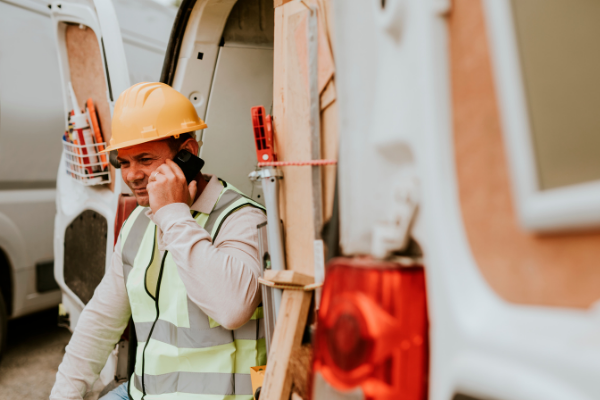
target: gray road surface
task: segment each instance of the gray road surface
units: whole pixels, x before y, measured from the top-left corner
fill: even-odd
[[[56,327],[57,308],[8,322],[8,347],[4,357],[0,364],[0,400],[47,400],[54,381],[57,370],[64,353],[64,349],[70,338],[71,334],[67,329]]]

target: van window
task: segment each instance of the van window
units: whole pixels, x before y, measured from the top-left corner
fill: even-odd
[[[540,189],[544,190],[592,181],[600,180],[600,2],[585,0],[512,0],[512,6],[532,135],[532,140],[537,164]]]

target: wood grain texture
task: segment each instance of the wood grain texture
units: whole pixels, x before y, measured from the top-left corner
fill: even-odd
[[[292,2],[276,9],[275,25],[274,70],[274,112],[275,143],[278,159],[284,161],[311,160],[311,144],[309,120],[309,96],[306,72],[302,72],[302,67],[307,61],[306,43],[296,39],[301,35],[306,36],[308,10],[302,3]],[[310,167],[282,167],[284,177],[282,181],[280,194],[281,212],[285,228],[286,264],[289,269],[313,276],[313,241],[314,235],[312,201],[312,180]]]
[[[275,331],[269,354],[266,374],[260,398],[264,400],[289,400],[293,379],[290,361],[293,352],[300,348],[305,325],[311,301],[312,292],[308,292],[293,290],[284,290],[281,305],[277,320],[277,327]]]
[[[306,36],[308,9],[303,3],[294,2],[275,9],[274,78],[274,103],[273,107],[276,150],[280,161],[311,160],[311,144],[309,120],[309,98],[308,85]],[[312,188],[311,167],[283,167],[284,177],[280,194],[281,212],[285,227],[287,268],[313,276],[313,243]],[[319,89],[323,101],[321,105],[321,158],[337,159],[338,145],[338,129],[333,57],[327,27],[327,15],[320,7],[317,13],[319,20]],[[331,166],[321,167],[322,175],[323,214],[324,222],[331,216],[335,184],[336,166]],[[321,2],[309,0],[309,4],[319,7]]]
[[[66,28],[65,37],[71,82],[80,107],[84,109],[87,99],[92,98],[98,117],[104,141],[108,143],[111,137],[111,118],[109,102],[107,95],[108,91],[104,70],[104,64],[97,38],[92,29],[81,29],[76,25],[71,25]],[[116,174],[114,168],[109,164],[109,171],[111,175],[111,182],[108,187],[113,191]]]
[[[338,111],[334,79],[332,78],[324,90],[321,95],[321,140],[322,158],[337,160],[338,158],[339,141],[338,134]],[[337,165],[328,165],[321,167],[323,188],[322,192],[323,198],[323,221],[328,221],[331,217],[333,211],[333,207],[337,169]]]
[[[266,270],[264,274],[264,279],[279,284],[298,285],[302,286],[314,283],[314,277],[303,274],[295,271],[287,270],[282,271]]]
[[[107,86],[104,71],[104,66],[97,38],[92,29],[80,29],[79,26],[71,25],[66,28],[66,41],[71,81],[81,109],[83,109],[88,98],[92,98],[98,114],[102,132],[104,136],[104,139],[107,143],[111,137],[111,120],[110,109],[107,94]]]
[[[311,344],[304,344],[294,350],[290,358],[290,373],[292,377],[292,399],[308,399],[311,397],[309,392],[312,385],[310,383],[312,376],[311,377],[312,365],[312,354],[313,352]]]
[[[335,68],[332,45],[332,23],[331,0],[309,0],[311,4],[318,7],[319,39],[319,75],[320,107],[321,148],[322,158],[337,160],[339,143],[338,134],[338,126],[337,93],[335,86]],[[337,166],[333,165],[321,166],[322,177],[323,221],[326,222],[332,217],[334,196],[336,182]]]
[[[308,82],[307,20],[308,10],[302,3],[294,2],[275,8],[274,73],[274,99],[273,108],[276,152],[280,161],[311,160],[310,102]],[[281,217],[284,221],[287,271],[267,272],[265,278],[280,283],[310,284],[314,281],[314,262],[313,251],[314,229],[311,167],[283,167],[284,178],[281,185],[280,198]],[[299,349],[310,308],[312,292],[284,290],[276,327],[269,355],[264,385],[261,394],[262,400],[288,400],[294,379],[294,364],[290,362],[293,353]],[[337,115],[335,87],[333,83],[334,71],[333,59],[324,14],[318,10],[319,24],[319,91],[328,104],[321,105],[321,159],[325,153],[337,159]],[[326,205],[332,203],[335,178],[335,167],[322,171],[323,185],[324,210],[332,211]],[[296,386],[308,386],[300,384],[296,381]]]
[[[449,20],[454,137],[456,167],[462,216],[471,250],[483,276],[496,293],[506,300],[514,303],[585,308],[600,298],[600,232],[540,236],[526,233],[519,227],[513,203],[505,149],[500,124],[482,5],[480,0],[455,0]]]

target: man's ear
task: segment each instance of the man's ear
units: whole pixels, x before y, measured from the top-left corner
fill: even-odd
[[[181,144],[179,151],[184,150],[186,150],[192,154],[198,156],[199,148],[198,142],[192,137],[191,137]]]

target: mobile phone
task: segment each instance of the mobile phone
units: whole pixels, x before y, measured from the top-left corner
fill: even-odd
[[[194,155],[186,150],[182,150],[178,152],[173,160],[182,170],[186,178],[188,184],[194,179],[201,170],[204,165],[204,160]]]

